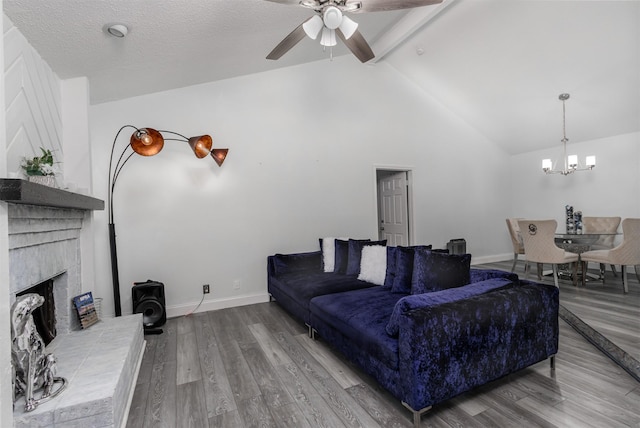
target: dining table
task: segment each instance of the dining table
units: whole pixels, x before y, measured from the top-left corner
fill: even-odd
[[[613,233],[596,232],[592,233],[555,233],[555,242],[557,246],[573,253],[580,254],[593,249],[599,249],[598,244],[601,239],[612,236],[621,235],[618,233]],[[582,276],[584,271],[584,279],[583,283],[589,280],[599,280],[600,276],[598,275],[590,274],[583,269],[577,269],[578,275]],[[567,268],[562,268],[558,270],[560,275],[571,278],[572,274],[571,270]],[[582,264],[584,262],[580,261],[578,262]]]

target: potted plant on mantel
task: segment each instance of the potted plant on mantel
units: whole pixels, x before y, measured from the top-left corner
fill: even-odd
[[[54,161],[51,150],[47,150],[41,147],[42,155],[31,158],[23,158],[23,161],[21,165],[27,176],[28,181],[46,185],[52,187],[56,187]]]

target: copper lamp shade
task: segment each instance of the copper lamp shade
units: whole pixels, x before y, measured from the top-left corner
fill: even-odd
[[[130,145],[135,152],[143,156],[152,156],[160,152],[164,145],[164,139],[160,132],[151,128],[142,128],[133,133],[130,140]]]
[[[226,158],[228,151],[228,149],[224,148],[226,149],[215,149],[211,150],[211,155],[212,157],[219,167],[221,166]]]
[[[212,137],[208,135],[204,135],[200,136],[194,137],[189,138],[188,142],[198,159],[199,158],[203,158],[207,156],[211,150],[212,146]]]

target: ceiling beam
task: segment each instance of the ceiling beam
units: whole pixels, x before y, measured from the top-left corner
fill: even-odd
[[[372,49],[376,53],[376,57],[369,61],[368,64],[372,64],[378,62],[418,30],[424,26],[452,4],[458,0],[443,0],[443,2],[436,5],[411,9],[373,44]]]

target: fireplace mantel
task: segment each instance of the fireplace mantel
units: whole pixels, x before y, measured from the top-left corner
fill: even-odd
[[[34,205],[61,208],[87,210],[104,210],[104,201],[90,196],[71,192],[19,179],[0,178],[0,200],[9,203]]]

